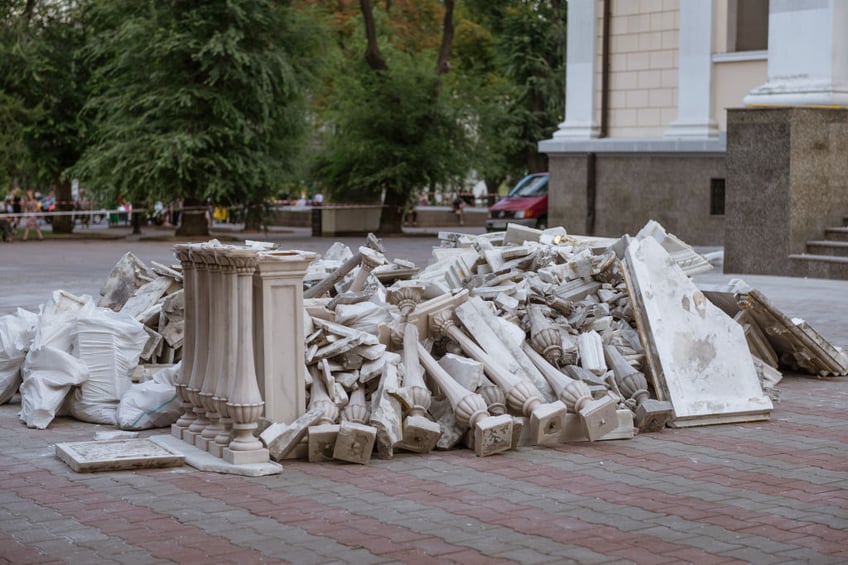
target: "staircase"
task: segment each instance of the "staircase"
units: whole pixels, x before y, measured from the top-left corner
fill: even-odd
[[[844,216],[842,227],[825,228],[825,239],[809,241],[807,243],[807,252],[802,254],[794,254],[789,256],[790,267],[793,275],[815,278],[836,279],[848,280],[848,216]]]

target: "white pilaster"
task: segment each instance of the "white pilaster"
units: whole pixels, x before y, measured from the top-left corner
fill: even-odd
[[[566,79],[566,93],[565,121],[559,125],[559,130],[553,134],[553,139],[581,139],[598,138],[600,130],[595,114],[595,100],[597,61],[597,0],[568,0]]]
[[[712,114],[712,48],[713,20],[712,1],[695,0],[680,1],[679,30],[678,86],[678,114],[664,134],[666,138],[713,138],[719,135],[717,123]]]
[[[843,0],[771,0],[769,10],[769,34],[768,83],[752,90],[744,100],[745,106],[848,106],[848,9],[848,3]]]
[[[265,417],[275,422],[290,423],[304,414],[306,404],[304,366],[303,280],[309,265],[318,255],[301,251],[275,251],[260,254],[254,281],[253,303],[255,330],[253,334],[256,363],[255,367],[260,390],[265,403]]]

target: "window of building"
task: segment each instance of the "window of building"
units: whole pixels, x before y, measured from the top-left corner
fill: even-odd
[[[768,50],[768,40],[769,0],[728,0],[728,7],[727,52],[734,52]]]
[[[725,215],[725,178],[712,178],[710,182],[710,215]]]

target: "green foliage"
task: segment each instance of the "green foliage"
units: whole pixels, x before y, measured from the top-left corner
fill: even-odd
[[[260,202],[270,195],[297,163],[305,130],[306,88],[312,77],[317,34],[307,14],[290,10],[286,3],[269,0],[224,1],[152,0],[145,2],[116,2],[101,0],[94,5],[93,18],[94,35],[86,53],[94,66],[93,93],[85,109],[92,121],[90,144],[75,171],[94,187],[135,200],[183,198],[192,203],[209,198],[223,204]]]
[[[55,186],[64,170],[76,161],[80,152],[78,113],[84,101],[87,73],[80,60],[80,51],[85,39],[83,22],[85,2],[16,1],[8,0],[0,3],[0,147],[0,179],[19,178],[23,183],[44,186]]]
[[[564,117],[564,82],[566,27],[566,3],[560,0],[468,0],[465,4],[466,16],[458,31],[455,58],[470,88],[469,95],[475,97],[480,117],[476,128],[480,161],[476,168],[482,177],[498,181],[522,176],[528,171],[544,170],[545,159],[535,150],[539,141],[550,137]]]
[[[383,191],[402,195],[401,201],[413,191],[424,187],[461,181],[468,170],[469,139],[463,121],[465,107],[446,95],[439,95],[440,79],[434,71],[435,53],[415,55],[399,52],[385,44],[384,51],[387,55],[388,70],[374,73],[361,58],[362,50],[355,53],[354,58],[341,61],[324,116],[326,133],[314,173],[336,201],[361,202],[378,202]]]

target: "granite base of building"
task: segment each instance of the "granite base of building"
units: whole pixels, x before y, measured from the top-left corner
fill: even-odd
[[[848,206],[848,109],[799,108],[728,109],[726,207],[724,272],[831,278],[848,278],[848,263],[837,258],[818,258],[808,253],[808,243],[823,239],[828,228],[842,225]]]
[[[725,173],[725,158],[722,142],[718,140],[690,148],[669,140],[624,143],[616,140],[596,140],[584,143],[585,149],[573,144],[563,144],[564,151],[549,151],[550,188],[549,197],[549,222],[551,226],[562,225],[569,233],[616,237],[622,234],[634,235],[651,219],[658,221],[670,232],[692,245],[722,245],[724,234],[723,204]],[[557,145],[549,142],[552,149]]]

